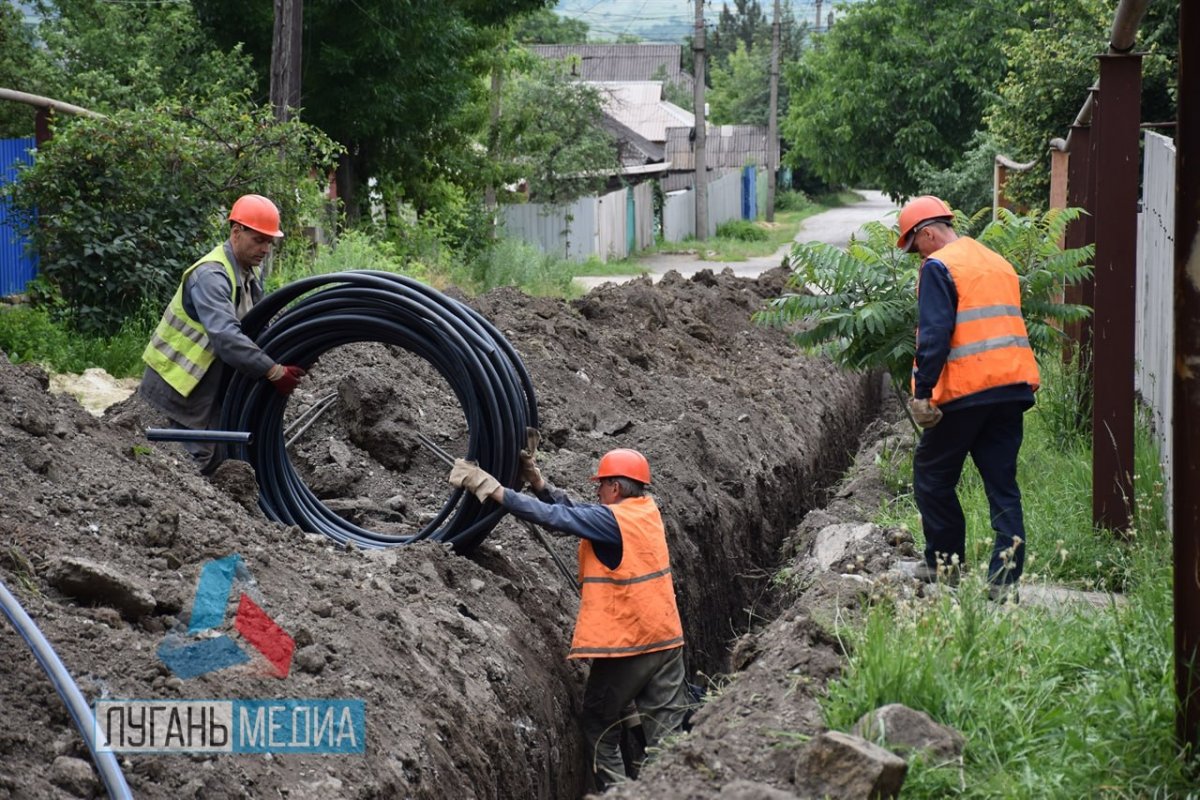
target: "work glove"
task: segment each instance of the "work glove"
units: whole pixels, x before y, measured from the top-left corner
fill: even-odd
[[[519,457],[520,465],[519,477],[524,483],[529,485],[535,492],[540,491],[545,486],[545,482],[536,463],[536,453],[540,438],[540,433],[536,428],[526,427],[526,447],[520,451]]]
[[[909,409],[914,421],[922,428],[926,429],[934,427],[942,420],[943,413],[940,409],[933,405],[930,399],[922,399],[912,398],[909,403]]]
[[[450,485],[471,491],[481,503],[489,499],[491,494],[502,485],[495,478],[480,467],[460,458],[455,460],[454,464],[448,479]]]
[[[276,392],[285,397],[290,395],[298,384],[300,379],[306,375],[306,371],[298,366],[276,364],[268,371],[267,376]]]

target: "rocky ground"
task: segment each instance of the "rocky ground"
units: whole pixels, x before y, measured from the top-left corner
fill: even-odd
[[[367,744],[363,755],[132,755],[121,760],[136,798],[570,798],[587,792],[577,720],[584,668],[564,659],[577,601],[545,550],[522,526],[505,519],[476,551],[464,557],[433,543],[378,550],[340,549],[324,538],[266,520],[256,504],[252,476],[244,463],[229,463],[211,480],[199,477],[175,445],[149,445],[142,430],[159,421],[133,398],[96,418],[70,398],[50,394],[45,373],[0,360],[0,575],[60,655],[87,698],[356,698],[365,702]],[[753,325],[749,315],[784,289],[784,272],[778,269],[753,280],[709,273],[601,287],[569,303],[502,289],[469,302],[513,344],[532,376],[541,420],[543,471],[550,480],[589,499],[588,475],[599,455],[614,447],[634,447],[648,455],[667,525],[690,669],[702,683],[721,688],[697,715],[695,728],[647,768],[642,780],[613,792],[624,797],[718,797],[752,783],[766,791],[789,790],[778,738],[820,731],[817,693],[841,663],[831,615],[856,607],[863,588],[855,574],[878,572],[912,545],[900,534],[860,526],[884,491],[864,458],[850,483],[841,482],[862,442],[878,440],[879,380],[842,372],[795,349],[784,332]],[[325,355],[290,401],[290,417],[330,394],[339,400],[290,451],[299,474],[330,507],[365,526],[402,534],[425,523],[447,497],[444,466],[411,440],[415,428],[453,448],[466,424],[439,377],[408,352],[357,344]],[[0,703],[7,711],[0,733],[0,798],[85,797],[103,794],[62,703],[21,639],[5,627],[0,635]],[[254,579],[247,591],[297,644],[289,670],[282,679],[262,659],[189,678],[177,677],[157,655],[163,642],[183,628],[204,563],[236,553]],[[844,522],[853,548],[829,548],[829,531]],[[574,545],[556,538],[551,547],[574,567]],[[772,580],[785,567],[790,592]]]

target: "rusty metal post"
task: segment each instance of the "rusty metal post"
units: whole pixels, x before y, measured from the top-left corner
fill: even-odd
[[[1094,173],[1093,142],[1089,123],[1074,123],[1066,140],[1067,168],[1066,202],[1068,206],[1084,209],[1085,213],[1069,225],[1064,234],[1063,248],[1074,249],[1094,244]],[[1085,386],[1093,386],[1091,371],[1092,317],[1088,316],[1082,320],[1065,324],[1065,332],[1068,340],[1064,345],[1062,359],[1064,365],[1073,364],[1086,378]],[[1078,283],[1064,287],[1064,298],[1067,303],[1094,308],[1094,277],[1087,277]],[[1078,430],[1085,430],[1091,426],[1091,395],[1078,397],[1080,405],[1075,409],[1075,423]]]
[[[1175,229],[1175,373],[1173,391],[1173,533],[1175,642],[1175,672],[1177,696],[1177,733],[1180,743],[1194,754],[1200,746],[1200,674],[1196,671],[1200,654],[1200,99],[1200,9],[1193,3],[1181,3],[1179,12],[1178,109],[1176,134]]]
[[[42,107],[37,107],[35,113],[35,145],[39,147],[52,137],[51,118],[52,111],[48,108]]]
[[[1132,478],[1134,467],[1134,380],[1137,213],[1140,162],[1139,146],[1141,55],[1100,55],[1100,91],[1096,98],[1095,134],[1097,138],[1095,306],[1093,338],[1093,385],[1104,390],[1093,392],[1093,525],[1117,531],[1127,532],[1132,522]]]

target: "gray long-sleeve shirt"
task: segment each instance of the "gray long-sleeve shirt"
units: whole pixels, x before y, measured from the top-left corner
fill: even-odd
[[[221,405],[218,395],[226,365],[252,377],[264,377],[275,362],[242,332],[238,311],[234,304],[234,292],[222,265],[215,261],[202,263],[189,276],[183,288],[184,310],[204,327],[217,358],[190,395],[185,398],[152,369],[146,368],[140,388],[141,396],[175,422],[190,429],[207,429],[219,414]],[[260,280],[253,270],[242,268],[234,256],[231,242],[227,241],[223,247],[238,279],[237,295],[248,292],[252,302],[242,307],[247,309],[261,299],[263,292]]]

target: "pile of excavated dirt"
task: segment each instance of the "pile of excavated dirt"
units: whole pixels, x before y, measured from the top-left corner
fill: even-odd
[[[54,646],[89,702],[105,698],[342,698],[365,702],[366,752],[354,755],[125,755],[120,759],[135,797],[570,798],[586,792],[578,716],[584,668],[564,658],[578,600],[545,551],[517,522],[506,518],[477,550],[464,556],[429,542],[381,550],[341,549],[325,538],[271,522],[258,510],[249,466],[230,461],[211,480],[198,476],[176,445],[149,445],[142,429],[160,423],[135,397],[96,419],[70,398],[51,395],[44,373],[0,361],[0,575]],[[825,500],[846,469],[879,405],[879,380],[846,374],[792,346],[785,332],[753,325],[750,315],[784,290],[785,273],[779,269],[753,281],[709,273],[602,287],[570,303],[502,289],[468,302],[504,334],[531,372],[541,419],[541,467],[549,480],[591,500],[588,478],[599,455],[615,447],[633,447],[647,454],[667,528],[691,671],[711,677],[751,664],[745,648],[732,660],[728,649],[737,636],[776,617],[782,606],[769,580],[796,547],[797,525]],[[463,414],[435,373],[409,353],[367,343],[326,353],[290,400],[289,418],[331,393],[339,399],[290,449],[299,474],[337,512],[372,529],[415,533],[447,500],[446,468],[412,440],[418,429],[458,453],[467,434]],[[0,797],[87,797],[103,793],[62,703],[21,639],[6,627],[0,638],[0,703],[7,711],[0,733]],[[204,564],[233,554],[242,558],[242,588],[296,644],[284,678],[261,658],[187,678],[174,674],[159,657],[159,647],[184,633]],[[789,612],[755,634],[816,642],[761,703],[783,702],[798,683],[823,681],[838,659],[827,630]],[[760,739],[738,740],[743,711],[716,701],[703,708],[689,741],[750,752]],[[624,796],[673,796],[654,782],[654,769],[676,777],[666,756]],[[219,631],[251,651],[233,624],[233,602]],[[574,567],[574,541],[553,538],[552,547]],[[689,796],[716,796],[722,785],[706,779]]]

